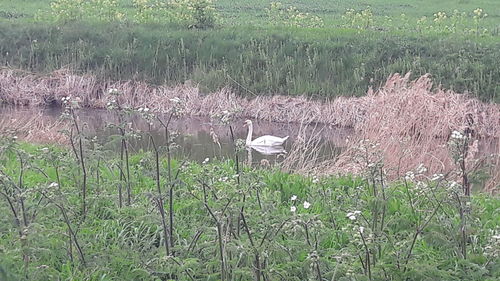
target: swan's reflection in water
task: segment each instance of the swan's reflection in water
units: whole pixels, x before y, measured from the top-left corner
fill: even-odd
[[[276,155],[276,159],[280,156],[284,156],[286,153],[285,147],[281,146],[248,146],[246,147],[247,153],[247,164],[252,166],[253,162],[253,151],[255,151],[261,155],[268,156]]]

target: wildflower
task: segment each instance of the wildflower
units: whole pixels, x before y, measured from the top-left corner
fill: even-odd
[[[464,139],[465,139],[464,135],[458,131],[457,132],[456,130],[452,132],[451,137],[453,139],[459,140]]]
[[[108,94],[113,95],[117,95],[119,93],[118,89],[114,88],[110,88],[109,90],[108,88]]]
[[[410,181],[414,180],[415,176],[413,172],[409,171],[410,172],[407,172],[405,176],[405,180]]]
[[[314,177],[312,181],[312,183],[316,184],[317,182],[318,184],[319,180],[317,177]]]
[[[347,213],[346,216],[347,217],[352,221],[356,220],[356,216],[362,213],[360,212],[362,211],[355,210],[357,211]]]
[[[53,182],[47,187],[51,188],[55,188],[59,186],[58,183],[54,182]]]
[[[457,182],[453,181],[452,181],[449,186],[450,189],[455,189],[459,187],[459,184]]]
[[[209,158],[205,158],[203,162],[201,163],[203,164],[207,164],[208,163],[210,159]]]
[[[442,178],[443,178],[444,175],[442,174],[434,174],[431,179],[433,181],[438,180]]]
[[[359,227],[359,231],[362,235],[364,231],[364,227],[362,226]]]
[[[297,200],[297,196],[296,195],[292,195],[291,200],[292,201],[293,201]]]
[[[311,205],[309,202],[305,201],[304,200],[303,207],[306,209],[308,209]]]
[[[45,147],[44,147],[40,150],[44,153],[48,153],[49,152],[49,148]]]
[[[420,164],[417,168],[417,173],[422,174],[426,172],[427,170],[427,168],[422,164]]]
[[[295,211],[296,213],[296,207],[295,206],[291,206],[290,209],[290,211],[294,213]]]

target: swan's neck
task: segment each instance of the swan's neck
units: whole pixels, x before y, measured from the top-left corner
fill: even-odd
[[[251,125],[250,123],[248,126],[248,132],[246,140],[246,145],[250,145],[252,141],[253,127],[252,123]]]

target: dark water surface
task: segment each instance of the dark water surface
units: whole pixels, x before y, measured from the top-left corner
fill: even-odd
[[[215,158],[222,159],[234,157],[234,149],[231,143],[231,138],[229,126],[206,117],[186,117],[188,118],[172,119],[170,129],[177,132],[174,141],[177,146],[173,153],[176,157],[202,161],[207,158]],[[240,154],[246,161],[251,160],[252,163],[259,163],[262,159],[266,159],[270,162],[281,161],[288,155],[294,144],[301,137],[311,138],[319,144],[320,155],[322,159],[331,159],[340,153],[345,144],[346,138],[351,134],[350,130],[326,127],[320,124],[306,126],[302,127],[295,123],[281,123],[253,120],[254,129],[253,139],[263,135],[272,135],[281,137],[290,136],[283,148],[287,153],[277,153],[273,155],[266,155],[254,149],[250,151],[244,151]],[[79,109],[77,114],[83,124],[87,124],[84,128],[85,134],[90,137],[97,136],[98,140],[106,149],[118,149],[119,145],[117,129],[109,126],[109,124],[118,124],[118,119],[116,115],[105,110],[87,109]],[[139,138],[130,139],[130,146],[132,151],[149,150],[153,148],[148,136],[150,131],[157,145],[165,145],[165,138],[164,129],[156,123],[151,129],[145,120],[138,115],[132,115],[126,119],[133,130],[139,131]],[[0,121],[8,119],[19,119],[30,115],[37,116],[49,122],[55,121],[61,116],[61,108],[54,108],[0,107]],[[236,120],[231,123],[236,139],[246,139],[247,133],[247,128],[243,126],[245,120]],[[218,140],[219,144],[214,141],[214,134]],[[265,154],[271,152],[279,152],[277,151],[264,151]]]

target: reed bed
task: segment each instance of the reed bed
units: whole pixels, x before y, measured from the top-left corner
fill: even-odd
[[[397,74],[389,78],[384,87],[376,93],[372,92],[365,97],[366,113],[363,122],[356,122],[354,128],[357,133],[354,139],[350,141],[347,149],[328,171],[340,171],[358,173],[367,162],[353,160],[359,153],[362,146],[364,153],[379,152],[386,169],[390,178],[401,178],[405,172],[415,170],[420,165],[425,165],[428,175],[437,174],[445,174],[451,172],[456,166],[450,153],[449,143],[452,131],[457,131],[469,136],[466,160],[469,173],[480,167],[487,167],[490,179],[485,188],[492,190],[500,187],[498,165],[500,157],[500,110],[498,105],[492,104],[485,104],[478,101],[456,93],[439,89],[432,91],[432,81],[428,75],[411,82],[408,74],[404,76]]]
[[[175,103],[171,100],[178,97],[183,103],[184,114],[195,116],[211,116],[219,114],[229,109],[235,112],[234,116],[238,118],[250,118],[278,122],[292,122],[301,123],[305,117],[311,122],[329,124],[342,127],[352,127],[363,119],[366,112],[367,98],[339,98],[329,102],[323,102],[304,97],[272,96],[261,96],[251,99],[241,97],[226,88],[216,92],[208,94],[200,93],[199,88],[188,83],[174,87],[164,86],[152,86],[144,82],[130,80],[113,82],[107,81],[101,81],[94,75],[78,75],[68,70],[61,70],[45,75],[40,75],[22,71],[3,68],[0,72],[0,98],[4,103],[12,105],[33,106],[60,105],[63,97],[70,96],[81,99],[81,106],[89,108],[105,108],[109,98],[106,92],[110,89],[116,89],[122,93],[119,98],[122,105],[133,108],[146,107],[158,112],[167,112]]]

